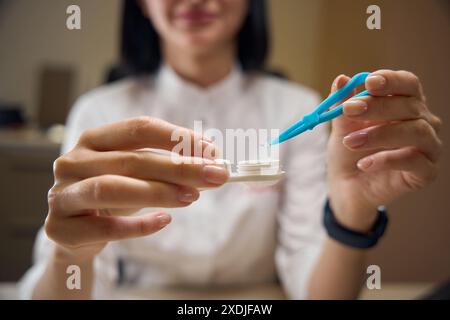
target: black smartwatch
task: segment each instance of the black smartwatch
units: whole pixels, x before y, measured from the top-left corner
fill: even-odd
[[[388,218],[384,207],[380,207],[377,209],[378,213],[378,217],[371,231],[367,234],[351,230],[339,224],[335,217],[334,213],[330,206],[328,198],[324,209],[324,225],[329,236],[335,240],[350,247],[365,249],[370,248],[376,245],[378,241],[384,233],[388,223]]]

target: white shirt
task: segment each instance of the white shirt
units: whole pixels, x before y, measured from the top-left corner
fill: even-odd
[[[122,261],[121,284],[144,288],[174,285],[190,286],[259,284],[275,281],[278,276],[290,298],[305,298],[309,277],[320,251],[325,234],[321,221],[326,193],[325,159],[327,132],[325,125],[318,127],[280,146],[280,159],[287,176],[280,186],[255,190],[241,184],[226,185],[214,190],[203,191],[199,200],[186,208],[166,209],[173,217],[172,223],[158,233],[146,237],[111,243],[95,258],[94,298],[113,298],[113,292],[119,281],[118,260]],[[202,120],[204,126],[217,128],[221,130],[228,128],[284,129],[315,107],[319,101],[318,95],[306,88],[269,76],[244,74],[236,68],[221,82],[207,89],[201,89],[183,80],[169,66],[163,66],[155,76],[144,79],[129,79],[98,88],[80,98],[70,113],[67,126],[67,135],[62,150],[62,154],[73,148],[82,132],[86,129],[127,118],[145,115],[160,118],[181,126],[192,127],[195,120]],[[34,264],[21,281],[20,285],[22,298],[29,298],[33,287],[43,271],[53,244],[41,229],[36,242],[34,252]]]

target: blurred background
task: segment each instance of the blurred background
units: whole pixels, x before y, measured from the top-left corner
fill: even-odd
[[[31,263],[32,246],[36,232],[43,223],[47,212],[46,193],[53,183],[52,163],[58,155],[65,119],[75,99],[85,92],[105,82],[108,72],[117,60],[121,5],[121,0],[0,0],[0,216],[0,283],[10,283],[18,280]],[[273,42],[270,67],[283,73],[290,79],[315,89],[326,97],[332,80],[339,74],[353,75],[358,72],[386,68],[411,70],[421,78],[430,107],[444,122],[442,137],[445,143],[450,137],[450,107],[446,95],[449,91],[450,58],[450,0],[381,0],[375,1],[335,0],[268,0]],[[410,297],[414,293],[447,280],[450,275],[450,173],[448,149],[445,148],[441,164],[441,174],[435,183],[420,193],[404,197],[390,207],[391,222],[386,236],[378,247],[370,252],[369,262],[381,266],[383,288],[393,288],[393,293],[364,293],[368,297]],[[66,27],[66,7],[74,3],[81,7],[82,29],[70,31]],[[382,30],[368,30],[366,26],[366,8],[375,3],[381,8]]]

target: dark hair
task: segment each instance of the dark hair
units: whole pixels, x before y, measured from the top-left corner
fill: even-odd
[[[161,63],[162,56],[161,55],[159,37],[151,22],[142,12],[141,8],[137,0],[124,0],[121,41],[121,63],[119,67],[112,70],[109,76],[112,78],[121,78],[125,76],[132,75],[152,74],[157,71]],[[244,71],[262,71],[268,54],[269,40],[266,17],[266,0],[247,0],[249,3],[248,13],[238,34],[237,38],[238,54],[237,58],[241,66]]]

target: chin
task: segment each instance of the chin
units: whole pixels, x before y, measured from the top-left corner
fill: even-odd
[[[182,36],[183,48],[190,51],[202,53],[200,52],[206,52],[210,51],[218,46],[221,42],[216,35],[212,34],[209,32],[202,31],[200,32],[189,32],[187,35],[186,33]]]

